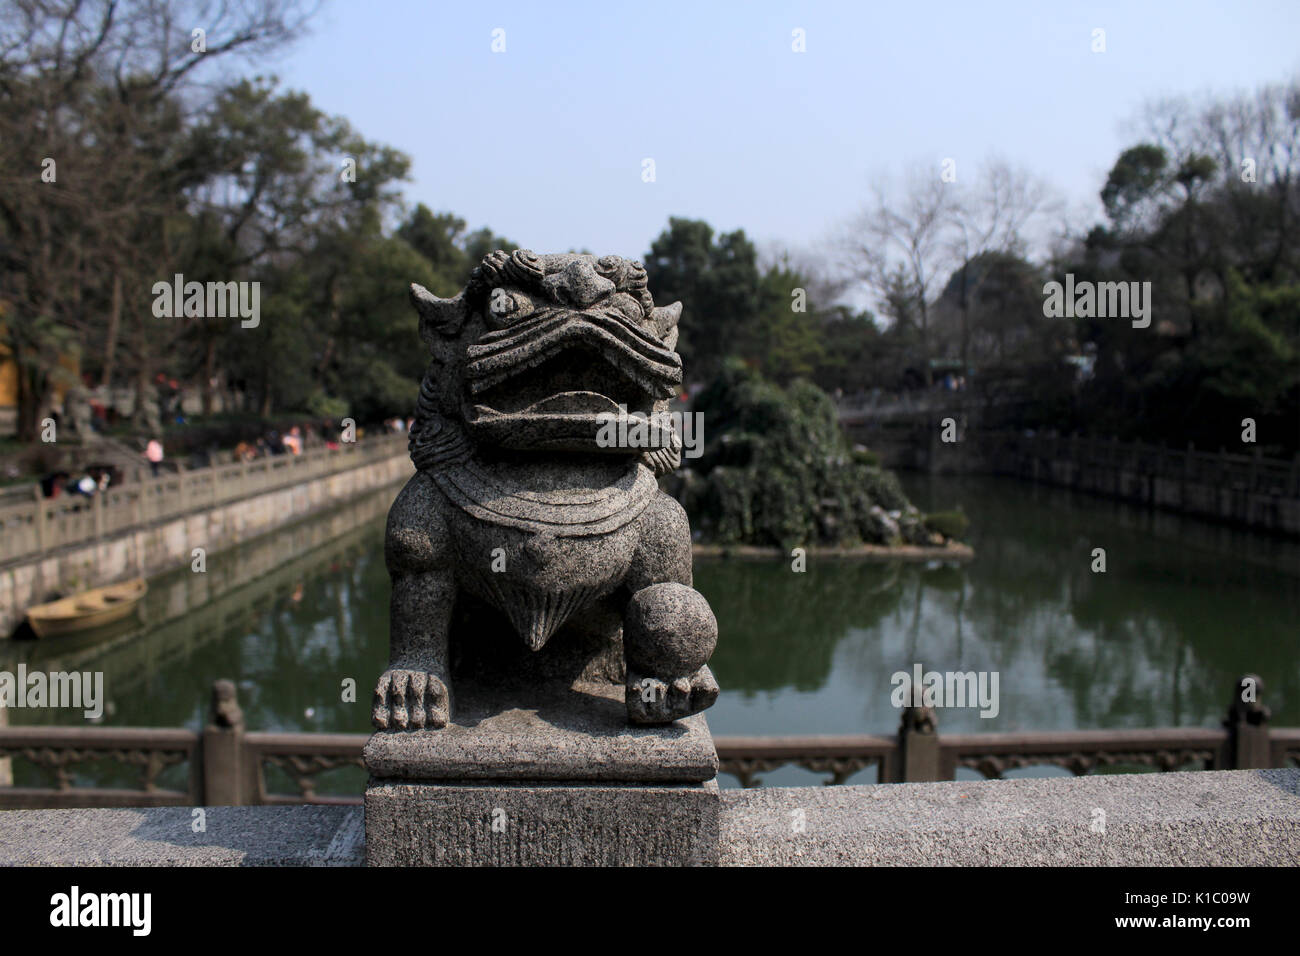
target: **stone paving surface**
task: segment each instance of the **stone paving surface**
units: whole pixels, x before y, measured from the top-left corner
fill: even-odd
[[[213,866],[360,866],[364,860],[364,823],[361,807],[314,806],[204,807],[204,832],[194,832],[196,818],[191,807],[124,809],[14,810],[0,811],[0,865]]]
[[[719,860],[723,865],[1300,865],[1300,769],[1121,775],[926,784],[757,789],[722,793]],[[190,808],[0,811],[0,865],[361,865],[364,859],[364,825],[360,807],[206,808],[206,832],[194,833]]]
[[[841,787],[759,789],[723,792],[720,859],[722,865],[1300,865],[1300,769],[1121,775]],[[802,832],[795,827],[802,809]]]

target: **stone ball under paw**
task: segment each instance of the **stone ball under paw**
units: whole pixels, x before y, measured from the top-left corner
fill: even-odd
[[[632,597],[625,614],[623,638],[628,668],[638,674],[665,678],[692,675],[708,661],[716,645],[718,629],[716,619],[705,598],[693,588],[678,583],[662,583],[643,588]]]

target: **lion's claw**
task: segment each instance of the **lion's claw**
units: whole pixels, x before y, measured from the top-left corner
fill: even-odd
[[[625,697],[629,718],[633,723],[648,724],[660,724],[703,711],[716,701],[719,690],[717,683],[708,667],[704,666],[692,676],[671,678],[666,681],[651,677],[645,677],[629,672],[626,688]]]
[[[378,730],[393,729],[444,728],[449,720],[449,695],[445,682],[437,676],[421,669],[393,668],[384,672],[377,684],[373,702],[372,723]]]

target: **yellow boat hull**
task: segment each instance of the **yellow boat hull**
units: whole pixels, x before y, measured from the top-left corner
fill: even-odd
[[[90,590],[77,595],[33,607],[27,611],[28,622],[37,637],[49,637],[92,629],[123,619],[132,613],[147,592],[147,582],[142,577],[129,581]]]

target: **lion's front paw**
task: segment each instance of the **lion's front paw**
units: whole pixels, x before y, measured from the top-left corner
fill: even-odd
[[[448,691],[443,679],[422,669],[393,668],[384,672],[377,684],[373,702],[372,722],[377,729],[442,728],[448,723],[450,707]]]
[[[629,671],[625,697],[629,718],[633,723],[648,724],[666,723],[708,709],[716,700],[720,689],[708,666],[702,666],[693,676],[664,680],[641,676]]]

